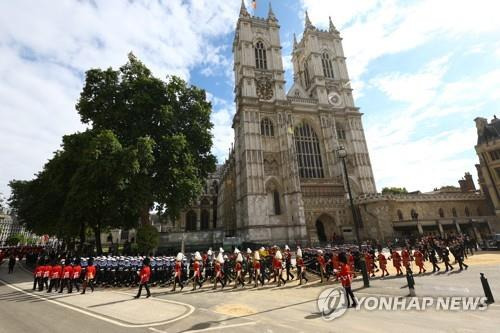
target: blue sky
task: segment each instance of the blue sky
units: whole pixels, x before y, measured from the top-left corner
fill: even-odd
[[[292,83],[290,57],[293,34],[302,35],[306,8],[314,25],[326,29],[330,15],[341,34],[357,105],[364,114],[364,125],[377,186],[404,186],[411,190],[429,190],[444,185],[454,184],[467,170],[475,175],[476,156],[474,150],[476,135],[473,119],[478,116],[490,118],[498,111],[500,95],[500,5],[499,1],[431,0],[408,1],[404,0],[359,0],[353,1],[327,0],[272,0],[272,6],[281,26],[281,40],[288,88]],[[213,103],[214,153],[223,162],[233,139],[231,123],[234,112],[232,60],[231,48],[241,0],[87,1],[0,1],[0,192],[8,194],[7,182],[11,179],[31,179],[60,145],[62,136],[83,129],[74,107],[83,83],[85,70],[95,67],[117,67],[125,63],[127,52],[132,51],[159,77],[175,74],[205,89]],[[268,0],[257,0],[256,16],[267,16]],[[251,13],[250,0],[245,0]]]

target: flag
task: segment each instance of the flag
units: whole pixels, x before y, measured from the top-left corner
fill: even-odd
[[[256,9],[257,5],[256,0],[253,0],[251,6],[252,4],[252,8],[255,9]]]

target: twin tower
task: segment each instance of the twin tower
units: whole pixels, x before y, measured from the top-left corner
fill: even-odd
[[[318,29],[312,24],[306,12],[305,27],[300,42],[294,37],[292,58],[294,73],[294,84],[286,91],[278,21],[270,6],[267,19],[250,16],[243,1],[233,43],[236,111],[233,121],[234,135],[234,147],[221,172],[218,225],[224,226],[228,235],[236,236],[249,243],[308,244],[330,240],[334,237],[354,238],[353,222],[346,194],[346,177],[348,175],[354,196],[376,192],[372,170],[359,109],[355,107],[340,35],[331,20],[328,31]],[[343,172],[341,161],[336,152],[341,145],[347,151],[347,175]]]

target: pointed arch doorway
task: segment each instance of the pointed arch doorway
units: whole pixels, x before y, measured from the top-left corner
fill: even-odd
[[[316,220],[316,230],[319,242],[326,242],[327,240],[323,223],[320,219]]]
[[[339,230],[336,223],[334,218],[328,214],[325,213],[320,215],[317,219],[315,224],[318,240],[320,242],[327,242],[332,241],[335,235],[339,236]]]

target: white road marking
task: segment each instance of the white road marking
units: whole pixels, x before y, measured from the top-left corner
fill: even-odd
[[[209,331],[216,330],[220,330],[230,328],[240,327],[243,326],[254,325],[257,323],[255,322],[247,322],[249,323],[244,323],[229,325],[220,325],[215,327],[211,327],[204,329],[191,330],[187,331],[183,331],[183,333],[192,333]]]
[[[0,282],[10,288],[20,292],[38,299],[43,300],[74,311],[84,314],[88,316],[102,320],[122,327],[135,328],[156,326],[165,325],[185,318],[193,313],[195,309],[192,305],[179,302],[171,301],[167,301],[174,303],[185,306],[190,309],[187,313],[177,318],[165,321],[155,323],[147,324],[128,324],[106,317],[90,312],[80,308],[76,307],[54,300],[32,293],[28,292],[9,283],[1,279],[0,278]],[[156,298],[154,300],[160,300],[162,299]],[[166,301],[168,300],[161,300]]]
[[[149,327],[149,331],[150,330],[157,333],[167,333],[167,331],[157,329],[153,327]]]

